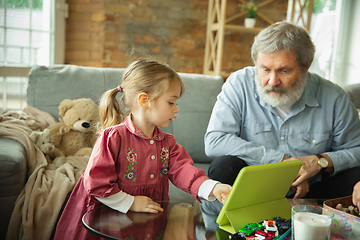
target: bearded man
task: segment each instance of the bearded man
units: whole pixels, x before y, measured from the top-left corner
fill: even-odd
[[[308,71],[314,57],[315,47],[307,31],[303,28],[284,21],[271,25],[260,32],[255,38],[251,51],[254,67],[247,67],[233,73],[225,82],[214,106],[205,137],[205,150],[207,155],[213,159],[208,172],[209,178],[232,185],[238,173],[243,166],[273,163],[284,161],[301,160],[303,164],[286,197],[295,198],[316,198],[327,199],[348,196],[352,194],[353,187],[360,179],[360,123],[357,111],[351,102],[348,96],[339,86]],[[201,205],[206,227],[212,229],[217,227],[215,220],[223,205],[217,201],[204,201]]]

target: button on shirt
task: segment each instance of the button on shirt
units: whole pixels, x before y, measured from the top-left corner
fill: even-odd
[[[253,165],[280,162],[285,155],[289,157],[313,155],[319,153],[325,153],[331,158],[334,164],[334,175],[340,171],[360,165],[360,122],[357,112],[346,93],[338,86],[314,74],[307,73],[307,83],[303,95],[292,107],[287,115],[283,120],[275,108],[264,102],[257,93],[254,77],[255,67],[247,67],[232,74],[225,82],[214,106],[205,137],[205,146],[206,154],[211,157],[217,157],[227,155],[237,156],[245,161],[249,165]]]

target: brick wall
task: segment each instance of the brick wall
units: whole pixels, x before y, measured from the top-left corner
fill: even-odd
[[[258,32],[250,30],[248,31],[231,31],[227,30],[225,35],[224,44],[224,48],[222,66],[222,72],[229,73],[247,66],[253,65],[253,63],[250,52],[251,52],[251,47],[255,37]],[[281,21],[286,19],[287,8],[288,4],[288,0],[276,0],[270,4],[266,5],[258,10],[267,17],[274,22]],[[228,0],[227,13],[230,16],[232,16],[240,10],[238,1]],[[256,16],[256,27],[264,28],[264,27],[268,26],[268,23]],[[243,25],[243,23],[245,16],[228,23],[230,24]],[[263,2],[263,0],[253,1],[257,3]]]
[[[77,65],[103,67],[103,54],[105,29],[105,6],[103,0],[67,0],[69,7],[69,16],[66,25],[66,44],[65,63]]]
[[[126,67],[129,49],[135,48],[145,54],[152,55],[163,61],[168,62],[176,71],[185,72],[202,73],[203,71],[208,0],[67,0],[69,7],[69,15],[66,28],[66,63],[86,66],[107,67]],[[255,33],[232,32],[226,34],[223,68],[230,71],[252,64],[249,52]],[[275,16],[280,16],[280,20],[285,18],[287,4],[287,0],[278,0],[279,4],[271,10]],[[234,0],[228,0],[230,15],[232,11],[238,11],[238,2]]]

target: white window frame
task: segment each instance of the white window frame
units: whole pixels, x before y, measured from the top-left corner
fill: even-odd
[[[349,46],[354,39],[354,34],[359,34],[360,31],[356,24],[353,26],[354,22],[358,16],[359,5],[357,5],[357,9],[355,8],[358,3],[354,2],[357,0],[338,0],[339,8],[337,8],[338,14],[337,12],[336,26],[337,32],[335,36],[334,45],[333,55],[331,65],[330,80],[341,86],[344,86],[349,84],[360,83],[356,74],[356,79],[349,79],[349,73],[350,57],[353,51],[357,51],[358,54],[360,50],[359,46],[357,49],[350,49]]]
[[[360,66],[360,64],[354,59],[359,57],[360,49],[356,43],[360,38],[358,24],[360,21],[359,13],[360,5],[357,0],[337,0],[335,14],[335,29],[334,42],[332,48],[332,52],[330,72],[329,80],[341,86],[345,86],[349,84],[360,83],[360,81],[357,76],[357,70]],[[289,0],[287,20],[291,21],[290,17],[292,13],[291,10],[294,3],[300,0]],[[304,3],[304,0],[300,1]]]
[[[52,11],[54,11],[54,22],[53,20],[54,28],[54,33],[52,38],[53,44],[51,44],[54,48],[51,52],[50,60],[50,64],[64,64],[65,60],[65,37],[66,19],[68,16],[68,5],[65,0],[54,0],[54,3]],[[3,100],[5,106],[0,106],[4,109],[6,109],[6,77],[28,77],[29,72],[32,67],[28,67],[0,66],[0,77],[4,77]]]

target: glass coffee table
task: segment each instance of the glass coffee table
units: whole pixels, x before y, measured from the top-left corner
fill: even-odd
[[[157,214],[129,212],[124,214],[102,205],[87,212],[82,218],[82,222],[85,228],[94,234],[106,239],[146,239],[179,240],[188,240],[197,239],[216,240],[229,239],[229,233],[219,229],[215,232],[206,229],[202,220],[202,215],[199,207],[199,203],[195,201],[168,201],[160,202],[164,210],[163,212]],[[290,205],[313,205],[322,206],[324,200],[293,199],[289,199]]]

